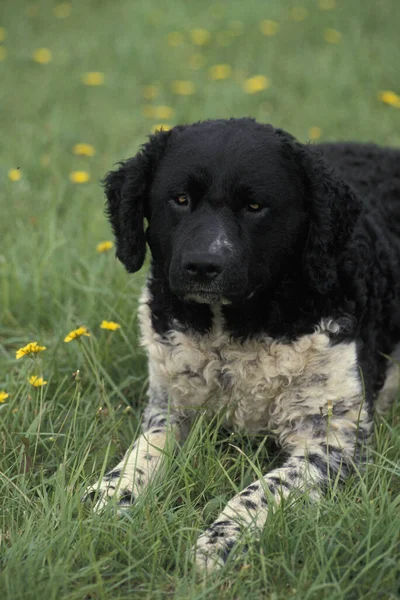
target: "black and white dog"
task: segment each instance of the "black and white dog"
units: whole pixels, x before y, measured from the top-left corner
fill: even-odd
[[[219,412],[226,427],[252,434],[272,433],[288,455],[286,461],[232,498],[213,524],[199,537],[194,551],[197,564],[206,570],[223,564],[244,529],[261,531],[269,510],[295,490],[305,491],[313,499],[320,498],[330,478],[344,481],[353,468],[365,460],[365,448],[371,434],[374,409],[388,407],[398,388],[397,365],[392,359],[400,339],[400,150],[351,143],[305,146],[280,129],[245,118],[202,122],[154,134],[135,157],[127,160],[105,178],[108,213],[116,238],[117,255],[130,273],[139,270],[144,262],[146,241],[152,253],[151,271],[139,307],[142,342],[149,356],[149,402],[143,418],[143,432],[116,467],[89,491],[100,510],[113,495],[121,509],[130,507],[159,470],[168,439],[184,440],[199,409],[212,416]]]

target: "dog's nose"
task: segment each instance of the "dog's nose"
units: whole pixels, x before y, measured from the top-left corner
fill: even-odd
[[[222,271],[224,262],[222,257],[217,254],[211,253],[189,253],[183,258],[182,265],[183,269],[192,279],[211,280],[217,277]]]

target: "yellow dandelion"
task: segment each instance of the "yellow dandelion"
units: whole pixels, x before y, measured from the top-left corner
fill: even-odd
[[[34,375],[33,375],[28,378],[28,382],[35,387],[41,387],[47,384],[48,382],[46,381],[41,377]]]
[[[312,126],[308,131],[308,135],[310,140],[315,140],[320,138],[322,134],[322,130],[320,127],[316,126]]]
[[[197,28],[199,29],[195,29],[191,30],[190,34],[193,44],[200,46],[206,45],[210,40],[211,36],[210,32],[204,29],[203,29]]]
[[[161,106],[157,106],[153,107],[153,117],[156,119],[167,120],[171,119],[174,115],[176,111],[172,108],[166,105],[159,105]]]
[[[378,99],[382,102],[396,108],[400,108],[400,95],[399,95],[392,91],[386,90],[388,91],[383,91],[378,93]]]
[[[228,46],[232,43],[235,36],[235,33],[231,31],[227,30],[228,31],[223,31],[217,32],[215,37],[216,37],[217,44],[223,47],[227,47]]]
[[[24,356],[31,354],[36,354],[41,352],[45,350],[46,348],[45,346],[41,346],[36,342],[30,342],[25,346],[21,348],[16,351],[16,359],[20,359]]]
[[[100,328],[107,330],[114,331],[121,328],[121,326],[120,324],[116,322],[103,320],[100,325]]]
[[[329,11],[334,9],[336,5],[336,4],[335,0],[318,0],[318,7],[322,10]]]
[[[293,7],[290,12],[291,18],[295,21],[300,22],[304,21],[307,17],[308,15],[308,11],[307,9],[303,7],[297,6],[298,7]]]
[[[206,60],[206,59],[204,55],[197,53],[199,54],[194,54],[189,57],[189,64],[192,69],[196,70],[200,69],[205,66]]]
[[[46,64],[50,62],[52,58],[52,56],[51,51],[47,48],[39,48],[34,51],[33,56],[33,60],[38,63],[41,64]]]
[[[73,146],[73,151],[76,155],[92,157],[95,153],[95,148],[91,144],[83,143],[78,143]]]
[[[168,34],[167,39],[168,45],[172,47],[176,47],[181,46],[184,42],[184,37],[182,33],[175,31]]]
[[[91,334],[88,331],[87,327],[86,326],[82,326],[72,331],[64,338],[64,342],[69,342],[84,336],[90,337]]]
[[[338,31],[333,29],[326,29],[324,32],[324,38],[326,42],[333,44],[338,44],[342,38],[342,34]]]
[[[72,7],[72,5],[68,2],[62,2],[57,4],[56,4],[53,9],[53,13],[56,17],[61,19],[69,17],[71,13]]]
[[[100,242],[96,247],[96,251],[100,253],[106,252],[107,251],[113,248],[114,245],[112,241],[102,241],[104,242]]]
[[[260,31],[266,36],[274,36],[279,30],[279,24],[275,21],[267,19],[264,20],[260,22]]]
[[[21,172],[19,169],[13,168],[8,171],[8,175],[9,179],[13,182],[16,182],[20,180],[22,175],[21,176]]]
[[[151,127],[151,131],[153,134],[158,132],[161,131],[169,131],[171,128],[171,126],[167,124],[156,124]]]
[[[3,391],[0,391],[0,403],[6,402],[5,401],[9,396],[9,394]]]
[[[4,27],[0,27],[0,42],[2,42],[6,39],[7,35],[7,32],[5,28]]]
[[[219,64],[217,65],[211,66],[209,69],[209,75],[210,79],[215,80],[223,80],[229,78],[232,74],[232,67],[228,64]]]
[[[105,80],[104,73],[100,72],[87,72],[83,74],[82,74],[81,78],[83,83],[88,86],[99,86],[103,85]]]
[[[0,46],[0,62],[4,61],[6,59],[7,55],[7,50],[4,46]]]
[[[152,100],[156,98],[159,94],[159,91],[157,86],[153,84],[145,86],[142,90],[142,94],[143,96],[146,100]]]
[[[178,95],[189,96],[189,95],[193,95],[195,92],[195,87],[193,82],[188,80],[177,80],[172,82],[171,86],[172,92]]]
[[[263,75],[256,75],[245,80],[243,84],[243,88],[246,93],[251,94],[257,93],[266,89],[269,87],[269,81],[267,77]]]
[[[86,171],[74,171],[70,173],[69,177],[72,183],[83,184],[89,182],[90,178],[90,173]]]

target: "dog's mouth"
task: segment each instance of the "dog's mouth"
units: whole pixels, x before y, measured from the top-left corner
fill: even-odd
[[[220,293],[207,291],[208,290],[197,290],[192,292],[188,293],[183,296],[183,300],[187,302],[193,302],[201,304],[216,304],[220,303],[224,304],[228,304],[231,302],[227,299],[222,297]]]

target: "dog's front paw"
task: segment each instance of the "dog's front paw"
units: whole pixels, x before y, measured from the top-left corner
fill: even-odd
[[[212,572],[220,569],[224,566],[228,559],[239,538],[241,529],[238,524],[228,519],[223,520],[218,520],[211,525],[198,539],[193,549],[194,561],[199,570],[205,572]]]
[[[116,468],[108,473],[99,481],[94,485],[89,487],[86,491],[82,499],[84,501],[90,501],[94,502],[93,510],[98,513],[105,508],[111,499],[115,498],[116,505],[119,513],[122,513],[134,504],[137,493],[134,484],[134,477]]]

